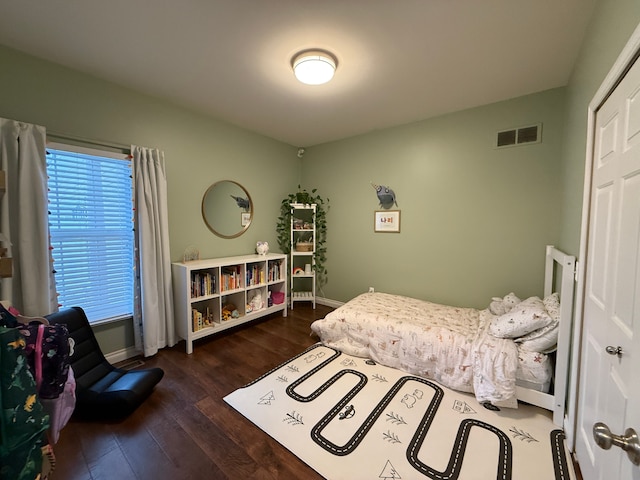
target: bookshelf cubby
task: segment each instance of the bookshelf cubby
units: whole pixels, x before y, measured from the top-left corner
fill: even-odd
[[[173,263],[172,268],[176,330],[179,337],[186,341],[186,353],[192,354],[194,341],[227,329],[282,310],[283,317],[287,315],[287,281],[288,275],[287,256],[283,254],[266,254],[229,257]]]

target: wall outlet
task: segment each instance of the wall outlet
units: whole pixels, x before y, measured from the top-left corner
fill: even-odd
[[[374,293],[375,289],[374,291],[374,287],[369,287],[368,292],[370,293]]]

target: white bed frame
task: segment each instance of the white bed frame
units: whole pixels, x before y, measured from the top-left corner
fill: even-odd
[[[553,422],[559,426],[563,426],[569,371],[568,372],[571,347],[572,317],[574,297],[575,265],[576,261],[574,256],[567,255],[551,245],[547,245],[546,252],[544,290],[544,297],[557,291],[561,297],[560,308],[560,323],[556,355],[553,388],[553,395],[517,386],[517,399],[553,411]]]

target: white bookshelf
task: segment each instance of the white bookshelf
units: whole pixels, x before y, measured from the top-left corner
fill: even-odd
[[[192,354],[194,341],[227,329],[282,310],[283,316],[287,316],[287,279],[288,273],[287,256],[283,254],[255,255],[229,257],[173,263],[172,268],[176,330],[178,336],[186,341],[186,353]],[[252,308],[251,304],[256,295],[262,298],[263,305],[259,308]],[[233,316],[225,315],[225,307],[235,306]],[[272,300],[282,300],[277,304]],[[270,295],[272,302],[270,306]]]
[[[316,233],[316,204],[309,204],[291,203],[290,260],[291,271],[290,280],[290,307],[294,309],[294,303],[300,301],[307,301],[312,302],[314,310],[316,306],[316,276],[315,267]],[[300,245],[305,245],[304,249],[300,249]]]

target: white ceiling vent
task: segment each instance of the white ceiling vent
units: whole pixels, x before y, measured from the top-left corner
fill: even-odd
[[[521,127],[504,130],[497,132],[495,147],[500,148],[523,145],[541,142],[541,137],[542,123]]]

